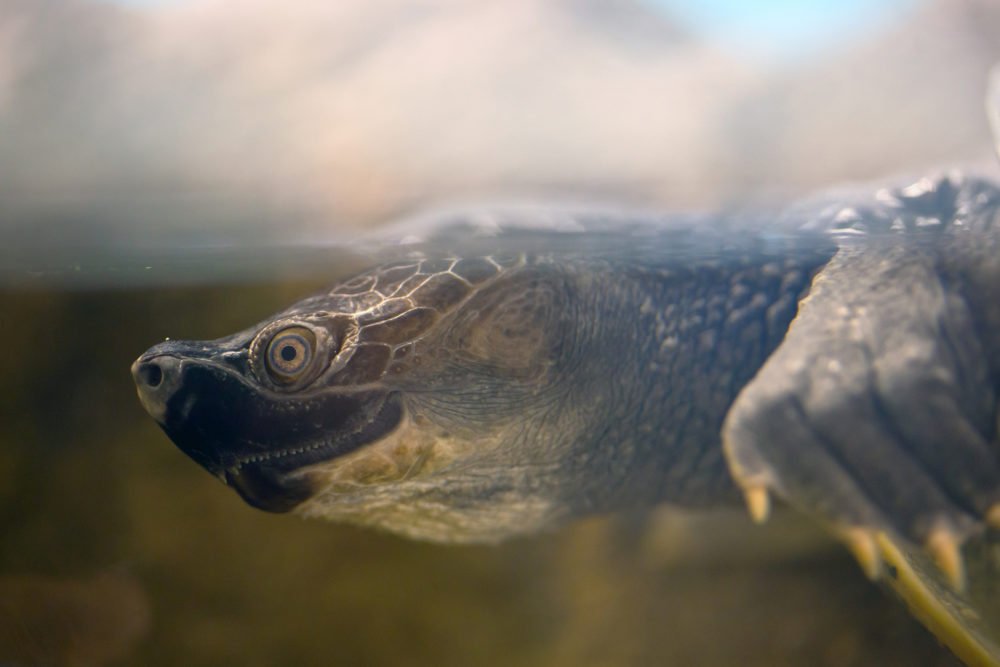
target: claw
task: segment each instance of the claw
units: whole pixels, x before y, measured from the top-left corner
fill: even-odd
[[[748,486],[744,490],[745,501],[751,518],[755,523],[760,524],[766,522],[769,516],[770,508],[770,501],[767,489],[763,486]]]
[[[925,545],[927,550],[931,555],[935,563],[945,576],[954,591],[961,592],[965,589],[965,574],[964,563],[959,544],[955,537],[953,532],[945,528],[938,527],[931,531]]]
[[[876,581],[881,578],[883,562],[878,550],[873,533],[871,531],[860,528],[851,528],[843,531],[842,538],[856,559],[869,580]]]
[[[988,526],[995,530],[1000,530],[1000,502],[988,509],[985,515],[985,520]]]

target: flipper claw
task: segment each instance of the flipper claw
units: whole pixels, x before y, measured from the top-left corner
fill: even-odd
[[[925,546],[935,563],[945,576],[954,591],[960,592],[964,591],[966,582],[964,562],[959,543],[952,531],[945,528],[934,528],[928,536]]]
[[[985,515],[985,523],[991,528],[995,530],[1000,530],[1000,502],[988,509]]]
[[[748,486],[743,490],[747,508],[752,520],[757,524],[761,524],[767,521],[770,511],[770,499],[766,487],[762,486]]]
[[[871,531],[861,528],[850,528],[843,531],[842,538],[869,580],[876,581],[880,579],[883,569],[883,561],[877,546],[874,535]]]

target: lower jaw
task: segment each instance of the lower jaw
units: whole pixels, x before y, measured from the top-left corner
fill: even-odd
[[[314,495],[315,490],[307,475],[281,472],[271,467],[261,464],[254,464],[224,471],[225,482],[234,489],[249,505],[268,512],[281,513],[289,512]]]
[[[314,495],[316,488],[308,471],[309,467],[326,461],[339,459],[385,437],[398,429],[404,418],[399,394],[389,394],[373,419],[351,439],[347,441],[316,448],[307,455],[274,456],[270,461],[245,462],[225,470],[223,474],[225,483],[234,488],[247,503],[256,508],[266,511],[280,513],[289,512]]]

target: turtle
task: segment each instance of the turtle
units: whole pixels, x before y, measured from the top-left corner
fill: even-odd
[[[1000,663],[1000,614],[995,613],[1000,570],[992,547],[1000,522],[1000,185],[988,176],[952,171],[887,186],[857,186],[827,192],[776,210],[743,209],[714,214],[665,214],[609,208],[487,207],[412,219],[363,246],[372,266],[238,333],[213,341],[168,340],[152,346],[131,366],[141,403],[176,446],[256,508],[372,525],[418,539],[448,542],[493,542],[546,529],[586,515],[666,504],[709,510],[744,502],[753,521],[766,521],[774,495],[826,527],[851,550],[867,577],[888,582],[957,655],[971,664]]]

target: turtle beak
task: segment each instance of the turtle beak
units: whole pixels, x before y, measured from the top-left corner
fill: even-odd
[[[245,332],[215,341],[174,341],[168,340],[153,346],[140,356],[130,367],[141,404],[152,417],[163,427],[167,419],[167,404],[181,386],[186,366],[189,362],[213,360],[224,365],[238,364],[245,363],[245,353],[240,354],[248,338]]]
[[[190,386],[191,373],[205,367],[213,368],[227,366],[225,358],[237,352],[229,345],[220,345],[218,341],[166,341],[152,347],[135,360],[131,367],[131,371],[141,405],[176,444],[177,440],[171,430],[187,422],[191,411],[205,395],[211,395],[212,387]],[[196,438],[186,438],[184,444],[180,444],[181,449],[216,477],[225,480],[222,474],[224,462],[210,442],[198,442]]]
[[[194,426],[188,427],[189,412],[199,399],[212,392],[183,387],[185,378],[208,356],[200,344],[167,343],[156,346],[141,356],[132,364],[131,369],[140,401],[145,409],[181,448],[212,474],[234,489],[252,506],[271,512],[288,512],[312,494],[312,487],[304,476],[293,474],[262,462],[251,465],[226,467],[224,461],[227,449],[206,434],[204,442],[188,433],[193,428],[196,433],[202,420],[196,418]],[[224,393],[224,387],[220,385],[214,388]]]

